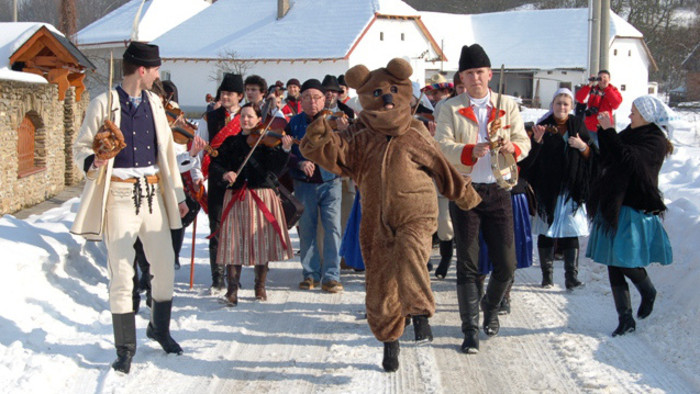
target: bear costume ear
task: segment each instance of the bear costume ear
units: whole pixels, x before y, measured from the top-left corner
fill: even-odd
[[[393,58],[387,65],[386,70],[392,75],[398,79],[402,80],[407,79],[410,77],[413,71],[409,63],[405,60],[401,58]]]
[[[360,64],[355,66],[348,70],[345,74],[345,81],[347,82],[348,86],[354,89],[358,89],[362,86],[369,80],[370,76],[370,72],[365,65]]]

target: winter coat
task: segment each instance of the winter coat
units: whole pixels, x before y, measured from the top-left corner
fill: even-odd
[[[466,92],[448,100],[441,107],[438,115],[435,139],[439,144],[443,153],[451,164],[458,170],[464,174],[470,174],[475,163],[472,159],[472,151],[477,141],[479,129],[479,125]],[[527,156],[531,145],[530,140],[525,131],[523,122],[520,116],[517,103],[503,96],[501,115],[502,128],[498,132],[497,136],[511,141],[515,146],[515,152],[516,160],[520,161]],[[489,125],[495,118],[495,111],[498,94],[491,92],[490,99],[490,104],[493,109],[489,117]]]
[[[170,229],[177,229],[182,227],[178,204],[186,200],[179,171],[177,158],[171,130],[163,107],[160,98],[152,92],[147,91],[149,103],[151,107],[157,139],[159,178],[159,187],[162,193]],[[102,239],[105,211],[114,160],[112,157],[104,167],[89,170],[86,175],[86,182],[81,196],[80,205],[70,232],[84,237],[89,240],[98,241]],[[92,147],[95,136],[109,114],[107,93],[103,93],[91,101],[77,138],[73,146],[73,153],[76,163],[82,167],[86,160],[94,153]],[[112,91],[114,123],[120,125],[121,108],[117,90]]]
[[[520,174],[530,183],[533,188],[537,202],[538,215],[547,223],[552,225],[557,199],[560,194],[573,201],[574,210],[585,203],[589,195],[591,181],[595,176],[596,163],[598,159],[598,147],[594,144],[590,144],[590,135],[582,119],[575,116],[569,116],[566,122],[568,137],[578,134],[581,139],[589,145],[589,155],[586,159],[579,150],[570,147],[567,140],[562,135],[545,132],[541,143],[533,143],[528,157],[520,163],[522,169]],[[556,125],[555,115],[551,114],[539,123],[542,125]]]
[[[601,112],[608,112],[612,120],[613,116],[613,110],[616,110],[620,105],[622,101],[622,96],[616,87],[610,84],[603,90],[599,89],[597,86],[592,88],[588,85],[584,86],[576,92],[575,98],[578,103],[586,104],[586,98],[588,95],[587,108],[597,108],[598,112],[586,116],[585,121],[586,127],[591,131],[596,132],[598,124],[597,114]]]
[[[666,209],[662,195],[658,188],[658,176],[667,152],[667,140],[665,134],[654,123],[632,129],[630,126],[618,134],[613,128],[599,131],[599,135],[601,162],[601,175],[593,185],[587,207],[589,216],[593,218],[599,213],[611,229],[616,229],[621,206],[625,205],[637,210],[647,213],[662,214]]]

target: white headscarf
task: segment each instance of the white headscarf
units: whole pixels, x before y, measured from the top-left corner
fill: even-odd
[[[574,95],[570,89],[566,88],[559,88],[554,94],[550,103],[549,109],[543,116],[538,119],[537,123],[541,122],[553,113],[553,108],[554,100],[560,95],[566,95],[570,97],[572,104],[572,110],[569,112],[573,111],[573,107],[575,103]]]
[[[658,98],[650,95],[646,95],[639,97],[633,101],[633,104],[637,109],[645,121],[656,124],[661,129],[672,127],[672,123],[680,120],[680,117],[675,114],[675,112]]]

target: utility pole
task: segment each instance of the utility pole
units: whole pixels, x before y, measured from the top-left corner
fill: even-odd
[[[597,73],[599,69],[600,43],[600,9],[601,7],[600,0],[589,0],[589,36],[590,40],[589,61],[589,75],[593,75]]]
[[[18,22],[18,0],[13,0],[13,22]]]
[[[600,23],[600,69],[609,69],[610,38],[610,0],[602,0],[602,4],[600,12],[601,16]]]

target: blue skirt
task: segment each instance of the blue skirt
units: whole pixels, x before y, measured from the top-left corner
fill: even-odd
[[[616,232],[604,230],[603,219],[598,216],[593,222],[592,229],[587,248],[586,256],[599,263],[611,266],[627,268],[644,267],[654,262],[664,265],[672,264],[672,249],[666,232],[658,216],[645,213],[623,205],[620,211],[618,222],[618,228]]]
[[[361,270],[365,269],[360,247],[359,235],[361,216],[360,191],[356,192],[354,201],[346,226],[342,239],[339,251],[339,255],[345,259],[345,264],[355,269]]]
[[[526,268],[532,266],[533,252],[533,241],[529,210],[526,195],[522,193],[511,195],[511,199],[513,208],[514,226],[514,236],[517,264],[516,268]],[[480,230],[479,235],[480,248],[479,251],[479,270],[480,274],[485,275],[492,271],[493,265],[488,257],[488,249]]]
[[[566,201],[566,197],[560,194],[557,198],[554,214],[554,218],[551,226],[538,215],[535,216],[533,223],[533,232],[538,235],[541,234],[551,238],[559,238],[585,236],[589,236],[589,226],[585,206],[581,205],[574,213],[574,202],[571,200]]]

